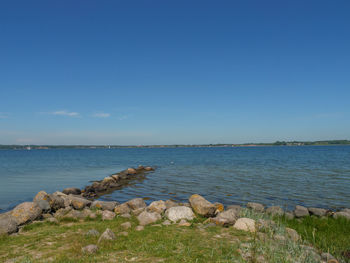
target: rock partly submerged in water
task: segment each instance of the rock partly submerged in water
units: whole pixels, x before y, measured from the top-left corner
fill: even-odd
[[[71,195],[69,194],[75,195],[79,195],[81,194],[81,190],[79,188],[75,188],[74,187],[70,188],[67,188],[62,191],[62,193],[66,194],[67,195]]]

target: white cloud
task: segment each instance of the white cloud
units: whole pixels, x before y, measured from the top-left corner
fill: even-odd
[[[54,115],[65,116],[74,117],[78,117],[81,115],[77,112],[70,112],[65,110],[61,110],[59,111],[55,111],[50,113],[50,114]]]
[[[99,118],[107,118],[111,116],[111,114],[109,113],[95,113],[91,116]]]

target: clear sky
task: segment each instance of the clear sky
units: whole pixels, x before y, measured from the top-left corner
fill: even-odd
[[[182,1],[71,1],[20,1],[12,0],[0,2],[0,144],[117,144],[121,145],[266,142],[280,140],[350,139],[350,1],[311,1],[260,1]]]

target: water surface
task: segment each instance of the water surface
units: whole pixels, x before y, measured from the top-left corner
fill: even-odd
[[[255,201],[270,205],[280,205],[291,208],[297,204],[336,209],[334,208],[350,207],[350,146],[306,146],[302,147],[252,147],[220,148],[151,148],[107,149],[63,149],[41,150],[0,150],[0,209],[5,210],[9,209],[21,202],[31,200],[38,191],[44,190],[50,193],[68,187],[76,187],[83,188],[92,180],[102,179],[106,176],[132,166],[145,165],[157,166],[157,170],[147,176],[146,180],[133,182],[130,186],[102,197],[103,200],[115,200],[121,202],[137,197],[150,197],[149,201],[170,198],[181,201],[186,201],[191,194],[198,193],[213,201],[219,201],[225,204],[243,204],[249,201]]]

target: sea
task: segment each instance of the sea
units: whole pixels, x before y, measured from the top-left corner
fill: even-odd
[[[157,167],[155,171],[148,174],[144,180],[136,180],[126,187],[99,198],[103,200],[114,200],[121,203],[136,197],[142,197],[149,203],[155,200],[165,200],[170,199],[185,203],[191,195],[196,193],[202,195],[212,202],[220,202],[226,205],[236,204],[243,205],[249,202],[259,202],[269,206],[278,205],[290,210],[296,205],[326,208],[335,210],[350,206],[350,146],[279,146],[267,147],[246,147],[142,148],[68,149],[24,150],[0,150],[0,213],[11,209],[21,202],[30,201],[40,189],[50,193],[69,187],[83,188],[94,180],[98,180],[127,168],[140,165]]]

